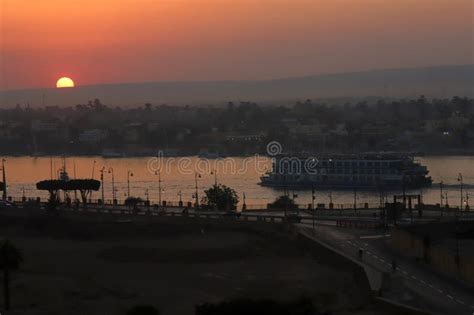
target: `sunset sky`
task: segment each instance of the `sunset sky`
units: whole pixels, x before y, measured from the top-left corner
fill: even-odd
[[[0,90],[42,87],[54,87],[59,77],[70,76],[79,85],[126,82],[194,80],[231,80],[263,79],[314,74],[390,68],[473,63],[473,0],[74,0],[0,0],[1,21],[0,38]]]

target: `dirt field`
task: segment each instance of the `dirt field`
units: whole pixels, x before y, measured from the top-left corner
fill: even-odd
[[[152,222],[100,222],[91,219],[75,220],[54,217],[39,219],[13,219],[0,216],[0,238],[9,238],[23,251],[24,259],[21,270],[13,274],[12,289],[12,314],[35,314],[82,315],[125,314],[126,309],[137,304],[152,304],[158,306],[162,314],[183,315],[193,315],[196,303],[213,302],[239,297],[272,298],[282,300],[292,299],[305,295],[311,297],[320,310],[338,314],[391,314],[373,302],[363,272],[327,250],[297,239],[278,224],[222,221],[202,221],[197,219],[175,218],[154,218]]]

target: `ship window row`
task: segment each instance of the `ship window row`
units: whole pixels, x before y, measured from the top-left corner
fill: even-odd
[[[380,176],[350,176],[352,177],[346,176],[316,176],[317,181],[325,181],[327,180],[332,181],[347,182],[345,183],[356,182],[376,182],[380,180]]]
[[[329,174],[396,174],[398,173],[396,169],[345,169],[334,169],[330,168],[325,171]]]
[[[376,176],[344,176],[322,175],[317,175],[310,177],[314,180],[316,180],[320,182],[326,182],[328,181],[333,182],[338,181],[336,182],[347,183],[376,183],[380,181],[380,176],[374,175]],[[299,178],[299,176],[290,176],[286,175],[288,176],[280,176],[279,179],[285,181],[290,180],[288,181],[300,179]]]
[[[320,169],[318,173],[327,174],[332,174],[351,175],[364,174],[362,175],[368,174],[366,175],[376,174],[374,175],[383,174],[387,175],[389,174],[393,175],[400,174],[400,171],[396,169],[338,169],[329,168],[325,169]],[[292,169],[286,167],[274,170],[278,173],[282,173],[293,174],[297,175],[305,172],[304,170]]]
[[[332,162],[328,161],[322,161],[321,164],[324,167],[328,166],[345,167],[345,168],[352,167],[377,167],[375,168],[384,167],[382,168],[391,167],[395,167],[401,164],[399,163],[401,162],[391,162],[369,161],[343,161],[345,162],[339,161]]]

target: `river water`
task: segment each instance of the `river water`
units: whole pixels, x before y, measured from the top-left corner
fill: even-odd
[[[247,206],[257,208],[267,204],[283,193],[280,191],[259,185],[259,177],[272,166],[270,158],[254,156],[249,158],[233,157],[222,160],[207,160],[196,157],[176,158],[151,158],[141,157],[119,158],[85,157],[69,157],[65,160],[67,172],[71,178],[101,178],[100,170],[104,169],[104,191],[106,200],[112,200],[112,168],[118,200],[126,199],[128,188],[127,174],[130,170],[130,187],[131,195],[146,198],[147,190],[151,201],[158,201],[159,189],[158,180],[161,176],[162,200],[177,202],[181,197],[184,202],[192,201],[197,182],[199,198],[203,195],[203,190],[209,187],[216,181],[234,188],[238,192],[242,204],[244,193]],[[409,192],[415,194],[422,194],[424,203],[440,203],[440,195],[439,182],[444,182],[444,191],[448,197],[448,203],[453,206],[459,206],[461,199],[458,174],[462,172],[464,185],[463,189],[465,196],[474,198],[474,156],[434,156],[417,158],[422,164],[427,166],[434,183],[432,187]],[[17,197],[47,197],[47,193],[36,190],[35,183],[43,179],[57,178],[60,168],[63,167],[64,159],[60,157],[5,157],[7,180],[10,196]],[[331,197],[334,204],[354,204],[354,191],[316,191],[316,203],[328,203]],[[357,203],[379,204],[380,196],[377,191],[358,191],[356,195]],[[296,191],[296,203],[307,204],[311,202],[311,191]],[[101,198],[101,191],[94,193],[93,198]],[[399,192],[388,192],[389,196]],[[160,169],[160,177],[156,174]]]

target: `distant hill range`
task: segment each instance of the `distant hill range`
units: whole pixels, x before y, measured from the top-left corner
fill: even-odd
[[[135,106],[150,103],[157,105],[165,103],[170,104],[197,104],[248,101],[275,103],[307,99],[356,98],[376,97],[385,98],[396,98],[415,97],[422,95],[429,97],[474,96],[474,65],[457,65],[404,69],[396,69],[334,74],[326,74],[310,76],[259,81],[227,81],[205,82],[156,82],[113,84],[82,86],[71,89],[40,89],[0,91],[0,107],[10,107],[19,104],[37,107],[43,104],[48,106],[57,105],[61,106],[68,105],[84,104],[98,97],[106,105]]]

